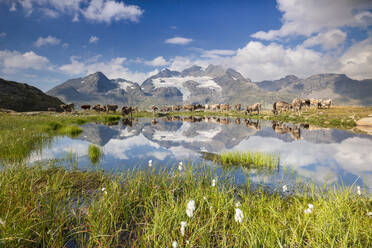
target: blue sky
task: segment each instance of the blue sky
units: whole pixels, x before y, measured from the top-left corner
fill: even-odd
[[[209,64],[220,64],[226,67],[232,67],[254,81],[279,78],[292,73],[302,78],[324,72],[343,73],[355,79],[372,78],[372,2],[367,0],[356,1],[342,0],[322,0],[302,1],[298,0],[258,1],[198,0],[138,1],[100,0],[0,0],[0,77],[30,84],[46,90],[68,79],[87,75],[98,70],[103,72],[110,78],[124,78],[140,83],[147,77],[166,67],[177,70],[181,70],[195,64],[205,67]]]

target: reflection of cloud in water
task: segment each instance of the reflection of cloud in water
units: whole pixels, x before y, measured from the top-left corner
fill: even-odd
[[[88,148],[90,143],[86,141],[83,141],[66,137],[62,138],[55,139],[52,146],[42,150],[42,152],[40,153],[35,152],[31,154],[30,159],[29,161],[32,163],[37,161],[58,158],[64,158],[66,154],[71,152],[78,157],[82,157],[87,155],[88,153]]]
[[[184,122],[182,125],[178,130],[174,131],[165,131],[155,130],[155,134],[154,132],[153,137],[154,140],[165,141],[190,142],[188,143],[195,142],[206,142],[210,141],[218,134],[222,131],[222,127],[221,126],[217,126],[214,128],[210,130],[204,131],[199,131],[197,130],[198,135],[191,137],[187,137],[186,132],[190,129],[192,129],[191,123]]]
[[[364,178],[367,185],[372,186],[372,181],[370,176],[365,173],[372,173],[372,167],[370,163],[372,162],[372,154],[371,150],[372,144],[372,140],[355,137],[346,139],[340,143],[324,144],[318,144],[312,143],[302,140],[287,143],[279,139],[253,136],[237,145],[233,149],[242,151],[246,150],[259,151],[273,153],[280,153],[281,162],[296,168],[300,175],[307,176],[319,181],[335,181],[339,172],[340,168],[347,172]]]
[[[149,152],[160,151],[164,152],[165,150],[158,144],[149,140],[141,134],[140,135],[128,138],[123,140],[117,139],[111,139],[104,147],[104,153],[120,159],[127,159],[130,157],[140,157],[141,151],[145,157]],[[140,150],[135,149],[139,148]]]

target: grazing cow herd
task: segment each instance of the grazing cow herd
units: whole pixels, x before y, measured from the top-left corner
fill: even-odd
[[[204,105],[200,104],[178,105],[158,107],[154,105],[151,107],[151,111],[154,113],[158,111],[162,112],[191,111],[213,111],[228,112],[235,107],[235,111],[239,112],[244,110],[244,114],[247,115],[254,113],[260,114],[262,107],[262,103],[256,103],[248,106],[244,109],[241,104],[236,104],[235,106],[231,106],[228,104],[208,104]],[[332,100],[330,99],[325,100],[321,99],[310,99],[294,98],[291,104],[283,101],[278,101],[273,104],[273,108],[272,112],[276,115],[290,110],[300,114],[304,107],[311,108],[309,107],[324,108],[330,108],[332,104]],[[98,104],[92,106],[87,104],[80,106],[82,110],[94,110],[98,112],[105,112],[109,113],[110,111],[115,113],[118,109],[118,105],[108,104],[104,105]],[[134,112],[138,112],[138,108],[133,106],[122,106],[121,111],[122,115],[130,115]],[[60,105],[60,108],[65,112],[73,112],[75,108],[74,103]]]

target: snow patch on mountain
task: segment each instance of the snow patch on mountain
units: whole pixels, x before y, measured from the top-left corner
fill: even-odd
[[[221,91],[222,89],[211,77],[207,76],[194,77],[192,76],[187,76],[185,77],[161,77],[153,79],[152,78],[152,82],[155,88],[168,87],[175,87],[182,93],[183,97],[183,101],[185,101],[190,97],[191,93],[190,91],[184,84],[189,81],[196,82],[198,88],[208,88],[214,90]]]
[[[135,89],[135,85],[134,87],[133,83],[127,82],[120,82],[118,83],[120,88],[126,91],[128,91],[130,89]]]

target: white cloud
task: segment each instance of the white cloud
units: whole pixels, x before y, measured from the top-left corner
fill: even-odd
[[[82,14],[87,19],[91,21],[111,23],[113,21],[127,20],[137,22],[144,12],[138,5],[127,5],[122,2],[114,0],[41,0],[0,0],[11,5],[9,11],[15,11],[17,3],[26,11],[26,16],[36,11],[34,10],[44,13],[47,17],[55,18],[62,14],[67,14],[75,17],[71,21],[75,22],[79,21],[79,15]]]
[[[59,17],[59,13],[56,11],[52,9],[48,8],[42,8],[41,10],[44,14],[45,15],[48,17],[52,18],[56,18]]]
[[[16,10],[16,3],[14,2],[13,1],[9,10],[11,12],[17,11]]]
[[[93,59],[88,59],[84,61],[74,56],[69,59],[71,59],[71,63],[60,66],[59,69],[64,73],[70,75],[83,75],[83,76],[99,71],[103,72],[107,77],[112,79],[117,78],[123,78],[134,82],[141,83],[147,78],[152,75],[158,73],[158,69],[147,73],[141,72],[136,72],[132,71],[124,66],[123,64],[126,59],[127,58],[121,57],[114,58],[107,62],[98,61],[97,56]]]
[[[341,64],[340,72],[344,73],[353,78],[358,79],[372,78],[372,38],[368,38],[368,39],[358,42],[354,44],[348,49],[344,53],[339,60]]]
[[[122,2],[118,2],[109,0],[92,0],[89,5],[86,9],[82,11],[82,14],[89,20],[98,22],[102,22],[111,23],[112,20],[118,21],[121,20],[129,20],[134,22],[138,21],[140,16],[143,14],[143,10],[139,7],[135,5],[127,5]]]
[[[368,0],[356,0],[352,1],[348,0],[315,0],[311,1],[293,0],[277,0],[278,4],[278,8],[283,14],[283,24],[279,30],[259,31],[251,36],[255,38],[267,40],[271,40],[290,35],[301,35],[310,36],[315,33],[327,30],[346,26],[351,27],[359,26],[364,27],[372,23],[372,14],[367,10],[372,8],[372,2]]]
[[[4,51],[0,51],[0,67],[3,73],[16,73],[18,70],[23,69],[47,70],[52,70],[50,63],[48,59],[42,56],[37,55],[32,51],[26,52],[22,54],[17,51],[2,50]]]
[[[217,58],[221,56],[224,56],[233,55],[237,52],[233,50],[231,50],[213,49],[211,50],[203,50],[201,57],[210,58]]]
[[[5,32],[1,32],[0,35],[0,39],[4,39],[7,35]]]
[[[156,67],[161,66],[165,66],[169,64],[169,62],[165,60],[163,56],[159,56],[150,61],[145,61],[145,64]]]
[[[89,40],[89,43],[97,43],[99,39],[97,36],[91,36]]]
[[[65,43],[61,46],[64,48],[68,48],[69,46],[69,44],[67,43]]]
[[[35,46],[40,47],[46,45],[58,45],[60,42],[60,40],[55,37],[49,35],[49,36],[45,38],[41,37],[40,36],[34,44]]]
[[[346,33],[338,29],[333,29],[326,32],[319,33],[316,35],[304,41],[303,44],[304,47],[310,47],[318,45],[320,45],[326,50],[336,48],[340,45],[344,43],[347,37]]]
[[[189,38],[179,37],[172,37],[174,38],[170,38],[166,40],[165,39],[165,43],[172,44],[181,45],[185,45],[193,41],[193,40]]]

